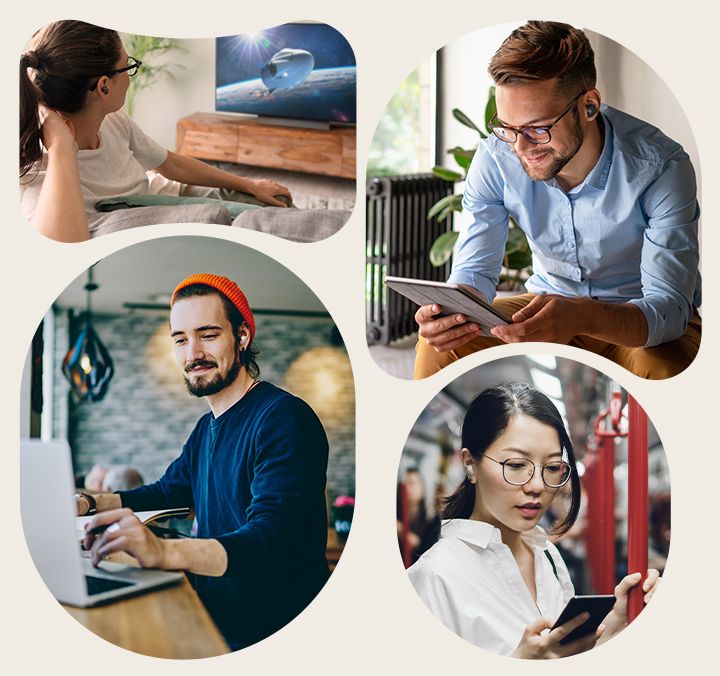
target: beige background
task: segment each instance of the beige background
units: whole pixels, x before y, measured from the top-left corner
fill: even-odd
[[[357,506],[355,523],[342,561],[321,595],[299,618],[274,637],[239,653],[198,663],[153,660],[118,649],[85,631],[55,603],[37,576],[24,545],[18,509],[18,396],[22,364],[33,330],[56,295],[91,262],[129,243],[175,233],[178,227],[160,226],[121,233],[79,245],[60,245],[38,236],[22,219],[17,196],[17,62],[27,37],[42,24],[57,18],[79,18],[127,31],[178,37],[204,37],[255,30],[293,19],[315,18],[335,25],[351,42],[358,61],[359,177],[364,174],[364,155],[379,116],[398,83],[425,55],[463,34],[493,24],[531,17],[562,20],[591,29],[618,41],[651,65],[679,99],[698,140],[704,185],[704,252],[718,252],[718,168],[717,17],[695,0],[643,7],[626,1],[537,3],[514,0],[504,11],[476,1],[435,4],[426,9],[417,3],[383,2],[223,2],[186,3],[127,2],[100,9],[97,1],[65,5],[39,0],[16,4],[4,15],[1,76],[4,87],[2,186],[5,208],[2,238],[4,283],[2,345],[5,367],[2,440],[4,488],[0,500],[3,517],[1,627],[3,666],[27,672],[122,674],[139,669],[176,675],[203,670],[204,674],[279,673],[364,674],[371,670],[420,674],[447,673],[494,673],[608,674],[633,669],[649,674],[675,672],[684,667],[708,670],[715,654],[718,607],[717,576],[720,462],[716,431],[718,312],[713,265],[706,265],[705,338],[697,361],[684,374],[663,383],[643,382],[598,357],[568,348],[539,347],[536,351],[577,358],[608,373],[636,396],[655,422],[668,454],[673,482],[673,537],[666,577],[651,606],[626,632],[605,646],[584,655],[547,664],[522,662],[487,654],[456,638],[426,611],[405,577],[396,548],[394,518],[396,466],[411,423],[433,394],[457,374],[488,359],[479,354],[422,383],[402,382],[382,373],[369,356],[365,344],[363,301],[363,209],[361,205],[342,232],[321,244],[299,245],[249,232],[201,226],[182,226],[183,234],[213,234],[245,243],[273,256],[304,279],[336,319],[344,335],[355,372],[358,404]],[[523,350],[508,346],[488,355],[515,354]]]

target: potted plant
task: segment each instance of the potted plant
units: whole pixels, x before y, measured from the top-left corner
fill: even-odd
[[[531,251],[525,234],[511,217],[498,290],[517,291],[522,289],[524,283],[532,273],[532,260]],[[477,148],[467,149],[457,146],[447,151],[454,159],[462,172],[455,171],[441,166],[435,166],[432,171],[438,177],[453,183],[464,181]],[[429,254],[431,265],[438,267],[444,265],[450,258],[459,235],[458,231],[449,231],[439,236],[432,245]],[[486,139],[491,132],[489,124],[496,113],[495,94],[495,87],[491,85],[484,115],[485,131],[481,130],[466,114],[456,108],[452,111],[453,117],[465,126],[475,130],[481,139]],[[447,219],[453,212],[462,212],[462,194],[452,194],[441,199],[428,210],[428,218]]]
[[[158,57],[172,51],[186,51],[184,47],[180,46],[175,39],[131,34],[121,34],[122,41],[128,54],[142,62],[142,66],[138,71],[137,75],[130,79],[130,85],[127,93],[125,105],[128,115],[132,116],[134,111],[136,99],[141,90],[149,88],[163,75],[174,77],[173,69],[184,68],[180,65],[166,62],[158,64]]]

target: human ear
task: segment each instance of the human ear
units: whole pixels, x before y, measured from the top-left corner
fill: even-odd
[[[599,112],[599,108],[601,103],[601,98],[598,90],[594,88],[589,90],[585,98],[586,114],[587,121],[590,121],[596,118]]]
[[[463,448],[461,452],[462,461],[465,469],[466,478],[473,484],[476,482],[475,475],[474,461],[471,454],[467,448]]]

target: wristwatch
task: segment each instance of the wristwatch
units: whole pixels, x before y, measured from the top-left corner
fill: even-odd
[[[83,491],[82,491],[75,494],[74,497],[76,500],[80,498],[86,498],[88,505],[88,509],[86,514],[91,514],[97,512],[97,504],[95,498],[91,495]]]

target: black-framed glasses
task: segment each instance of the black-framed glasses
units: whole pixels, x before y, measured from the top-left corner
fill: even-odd
[[[528,142],[535,144],[548,144],[551,140],[550,129],[556,125],[573,107],[581,96],[588,92],[586,90],[579,93],[568,105],[559,116],[554,119],[550,125],[540,126],[535,126],[515,127],[504,125],[496,124],[496,115],[493,116],[488,126],[496,137],[507,143],[515,143],[519,134],[523,135]]]
[[[125,72],[131,77],[135,76],[142,65],[142,62],[134,57],[128,55],[128,65],[122,68],[109,71],[98,76],[94,83],[89,88],[90,92],[96,88],[100,78],[104,76],[110,77]]]
[[[521,486],[526,484],[533,478],[536,467],[540,467],[543,481],[548,488],[558,488],[566,484],[572,474],[572,469],[569,463],[562,461],[553,461],[540,465],[536,465],[526,458],[511,458],[503,461],[499,461],[484,454],[482,457],[501,465],[503,469],[503,477],[506,482],[515,486]]]

